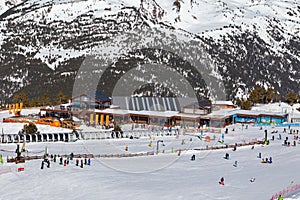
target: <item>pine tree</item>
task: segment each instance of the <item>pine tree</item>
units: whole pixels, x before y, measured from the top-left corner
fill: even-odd
[[[266,94],[266,90],[260,87],[258,87],[253,90],[251,92],[249,96],[249,102],[250,100],[253,104],[260,103],[265,103]]]
[[[24,133],[28,134],[32,134],[37,132],[37,130],[38,130],[36,125],[34,123],[30,122],[29,124],[25,124],[23,128],[20,132],[20,133],[24,134]]]
[[[270,103],[274,102],[278,102],[280,99],[280,97],[278,93],[275,89],[271,88],[269,88],[266,90],[266,95],[265,93],[266,97],[265,98],[266,102],[264,103],[268,103],[272,102]]]
[[[251,110],[252,105],[251,107],[251,102],[248,98],[246,101],[242,101],[241,108],[241,109],[246,110]]]
[[[24,107],[27,106],[29,106],[29,99],[26,93],[24,92],[20,92],[13,95],[13,103],[20,103],[22,102]]]
[[[68,103],[68,100],[71,98],[67,95],[65,95],[62,91],[58,91],[60,92],[58,93],[56,98],[55,99],[54,104],[58,105],[61,104]]]
[[[298,102],[299,97],[298,94],[294,93],[296,92],[291,92],[291,91],[287,93],[284,97],[287,102],[291,105],[293,105],[293,104]]]
[[[50,99],[48,95],[49,94],[44,93],[42,97],[41,96],[42,105],[45,106],[50,105]]]

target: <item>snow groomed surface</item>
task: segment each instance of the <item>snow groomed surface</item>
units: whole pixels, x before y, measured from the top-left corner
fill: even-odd
[[[224,135],[224,145],[218,141],[222,138],[220,133],[204,133],[211,136],[216,135],[216,141],[206,142],[203,138],[191,135],[142,137],[138,139],[81,140],[74,142],[56,142],[26,143],[24,156],[42,156],[46,146],[49,154],[64,155],[63,159],[67,160],[66,156],[72,153],[84,155],[93,154],[135,154],[151,151],[156,152],[158,141],[162,139],[163,143],[159,143],[159,153],[154,155],[131,157],[103,157],[91,159],[91,165],[76,166],[76,158],[65,166],[53,161],[50,168],[45,167],[41,170],[42,159],[32,160],[20,164],[6,163],[0,165],[1,191],[0,199],[117,199],[121,197],[128,199],[224,199],[270,199],[277,193],[300,183],[300,177],[297,172],[300,166],[299,157],[299,141],[295,140],[297,146],[293,146],[295,134],[289,134],[288,127],[261,127],[249,126],[247,130],[240,125],[228,126],[228,134]],[[269,145],[239,146],[233,152],[233,148],[214,150],[206,150],[202,151],[192,150],[185,151],[184,149],[200,149],[209,146],[223,146],[227,144],[244,143],[263,139],[265,129],[268,133]],[[10,157],[15,156],[16,144],[0,144],[1,153],[5,162],[8,155]],[[261,163],[261,159],[272,157],[273,163]],[[290,147],[282,145],[287,136],[291,143]],[[297,194],[286,193],[291,198],[298,199]],[[220,177],[224,177],[224,185],[219,185]],[[229,159],[224,159],[225,153],[229,153]],[[8,130],[15,131],[12,123]],[[19,168],[24,168],[24,171],[17,172]],[[300,127],[291,127],[297,131]],[[190,159],[195,154],[195,161]],[[282,137],[279,141],[279,133]],[[261,158],[257,157],[261,152]]]

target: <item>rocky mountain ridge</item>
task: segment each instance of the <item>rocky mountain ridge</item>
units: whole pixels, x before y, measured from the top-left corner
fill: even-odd
[[[186,42],[195,41],[199,43],[199,51],[207,52],[212,68],[211,73],[216,78],[223,82],[227,99],[232,100],[247,93],[255,86],[272,87],[279,91],[281,95],[285,95],[287,91],[292,90],[299,93],[300,43],[300,7],[295,0],[278,0],[274,1],[260,0],[225,1],[217,0],[212,1],[198,0],[102,0],[16,0],[0,2],[0,53],[1,101],[10,99],[14,93],[25,91],[29,97],[36,97],[46,93],[53,97],[61,90],[68,94],[72,94],[75,77],[86,56],[97,52],[107,40],[137,28],[153,30],[161,30],[185,35]],[[205,84],[197,84],[204,81],[200,81],[195,74],[193,81],[202,95],[208,95],[211,89]],[[134,62],[144,63],[140,61],[141,56],[139,52],[133,56],[126,55]],[[169,55],[163,54],[156,57],[153,62],[157,64],[160,59]],[[112,92],[104,89],[113,87],[101,85],[103,91],[109,93]],[[117,44],[112,47],[122,49],[122,45]],[[189,72],[179,72],[184,74]]]

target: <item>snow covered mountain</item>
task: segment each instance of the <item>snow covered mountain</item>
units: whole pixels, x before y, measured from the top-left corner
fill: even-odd
[[[13,94],[19,91],[25,91],[31,97],[37,97],[46,92],[53,96],[63,87],[65,93],[71,94],[75,77],[79,68],[86,56],[92,53],[106,41],[118,35],[132,30],[137,27],[150,30],[167,30],[183,34],[190,40],[199,42],[199,49],[208,53],[211,65],[212,74],[224,83],[226,91],[226,99],[232,99],[245,93],[257,85],[268,87],[273,87],[283,95],[289,90],[299,92],[300,69],[300,6],[298,0],[232,0],[228,1],[214,0],[209,1],[203,0],[14,0],[14,1],[0,1],[0,62],[1,100],[10,98]],[[132,61],[141,63],[150,57],[150,51],[126,55]],[[203,84],[197,76],[192,76],[191,81],[195,83],[201,94],[208,95],[207,85]],[[159,55],[152,59],[157,63],[161,62],[162,58],[170,57],[170,53],[161,51]],[[107,84],[101,88],[107,93],[111,92]],[[118,71],[122,70],[126,62],[120,62]],[[188,68],[183,69],[182,74],[188,73]],[[122,45],[116,48],[122,49]]]

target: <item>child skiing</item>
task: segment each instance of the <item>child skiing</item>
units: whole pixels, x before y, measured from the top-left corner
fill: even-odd
[[[195,159],[195,155],[192,155],[191,160],[194,161]]]
[[[219,184],[224,185],[225,183],[224,182],[224,178],[223,176],[219,182]]]
[[[83,168],[83,160],[81,158],[81,163],[80,167]]]
[[[235,163],[232,165],[235,167],[237,167],[238,163],[236,160]]]
[[[228,153],[226,153],[224,159],[230,160],[228,159],[230,158]]]
[[[255,178],[251,178],[250,181],[251,183],[255,182]]]

